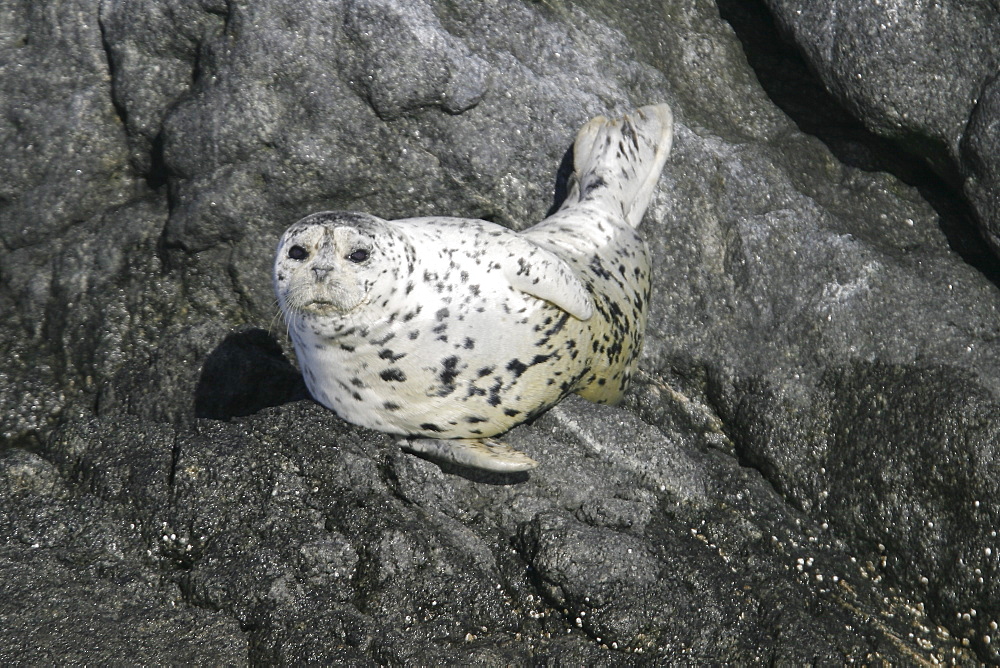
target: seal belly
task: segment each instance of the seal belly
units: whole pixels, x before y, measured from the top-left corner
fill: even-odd
[[[497,324],[484,330],[468,319],[451,321],[447,330],[435,333],[433,319],[412,322],[416,345],[424,337],[418,353],[402,355],[394,352],[390,341],[378,346],[366,341],[343,350],[341,346],[296,347],[312,397],[347,420],[362,426],[403,435],[420,435],[447,438],[477,438],[499,434],[540,413],[574,390],[589,361],[578,342],[583,330],[581,322],[541,300],[525,296],[516,316],[497,317]],[[376,330],[366,338],[381,341],[382,335]],[[511,337],[511,332],[526,329],[524,336]],[[310,373],[310,368],[323,368],[324,374]]]

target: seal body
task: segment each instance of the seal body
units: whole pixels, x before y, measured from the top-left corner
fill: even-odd
[[[644,213],[670,147],[673,124],[668,106],[657,104],[616,122],[597,117],[581,130],[574,147],[575,182],[561,210],[521,234],[487,221],[442,217],[417,218],[388,221],[364,213],[328,212],[312,214],[290,227],[281,239],[274,269],[274,285],[308,387],[314,398],[350,422],[399,435],[462,440],[452,444],[457,451],[502,432],[542,412],[571,392],[600,403],[617,403],[628,385],[642,341],[650,289],[649,251],[635,229]],[[453,460],[484,466],[477,457]]]

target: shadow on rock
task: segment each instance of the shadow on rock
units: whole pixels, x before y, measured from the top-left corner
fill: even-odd
[[[557,212],[562,206],[570,190],[572,177],[574,171],[573,154],[573,146],[571,145],[564,154],[556,173],[553,194],[553,203],[546,213],[546,217],[550,216]]]
[[[300,373],[289,361],[272,335],[261,329],[250,329],[229,334],[218,347],[210,353],[204,364],[195,393],[195,413],[197,417],[222,420],[253,414],[264,408],[310,398]]]

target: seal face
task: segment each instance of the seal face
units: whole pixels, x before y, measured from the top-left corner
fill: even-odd
[[[626,389],[641,345],[650,290],[648,249],[634,229],[644,213],[669,150],[672,126],[669,108],[663,105],[640,109],[635,117],[617,121],[596,118],[581,130],[574,148],[578,179],[561,210],[522,234],[482,220],[436,217],[387,221],[365,213],[323,212],[310,215],[287,229],[280,242],[274,268],[274,287],[312,397],[350,422],[402,436],[423,436],[409,447],[468,465],[501,470],[522,470],[536,465],[530,458],[487,440],[545,410],[571,392],[600,403],[617,403]]]

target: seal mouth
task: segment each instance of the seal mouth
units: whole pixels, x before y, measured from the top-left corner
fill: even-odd
[[[357,309],[365,300],[350,299],[350,295],[337,290],[323,289],[317,289],[310,285],[303,286],[293,286],[283,295],[282,308],[292,312],[324,317],[343,316]]]
[[[335,316],[345,316],[357,310],[366,302],[364,301],[350,305],[346,305],[340,302],[321,299],[313,299],[299,305],[295,308],[300,311],[324,317]]]
[[[303,311],[314,313],[321,315],[330,315],[336,313],[341,313],[345,312],[343,308],[339,307],[336,303],[328,300],[315,299],[300,305],[299,309]]]

